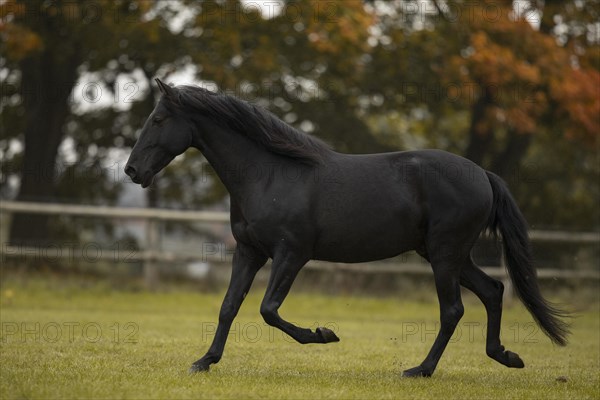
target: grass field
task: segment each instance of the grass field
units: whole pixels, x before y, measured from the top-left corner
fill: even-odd
[[[65,283],[57,284],[38,279],[26,282],[4,278],[1,287],[1,309],[0,398],[8,399],[127,398],[131,399],[238,398],[348,399],[383,398],[430,398],[598,399],[600,395],[600,321],[598,303],[581,308],[573,324],[571,343],[567,348],[557,348],[532,324],[532,320],[519,303],[505,309],[502,338],[506,347],[520,354],[527,366],[523,370],[508,369],[486,357],[484,349],[485,315],[483,307],[471,296],[465,296],[465,315],[433,378],[401,379],[401,370],[417,365],[424,358],[434,339],[438,310],[433,295],[430,303],[400,298],[332,297],[293,292],[281,309],[282,316],[302,326],[326,325],[335,329],[342,342],[324,345],[300,345],[264,324],[258,312],[262,290],[257,288],[248,296],[236,321],[222,361],[206,373],[189,376],[187,368],[207,350],[214,330],[222,295],[170,290],[157,293],[127,290],[114,291],[97,284]]]

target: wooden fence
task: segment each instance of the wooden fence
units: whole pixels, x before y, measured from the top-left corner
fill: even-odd
[[[138,260],[144,262],[144,277],[147,285],[151,287],[155,284],[160,263],[177,261],[190,262],[200,260],[200,255],[187,255],[161,250],[160,221],[178,221],[229,224],[229,213],[209,211],[188,211],[142,208],[128,208],[24,202],[0,201],[0,213],[9,214],[20,213],[62,215],[116,219],[136,219],[145,221],[145,247],[133,254],[129,252],[104,254],[98,258]],[[378,262],[362,264],[347,264],[310,261],[306,268],[331,271],[350,271],[368,273],[431,274],[431,270],[418,263],[400,263]],[[543,241],[548,242],[600,244],[600,232],[568,232],[531,230],[529,234],[532,241]],[[563,279],[575,279],[573,278],[600,280],[600,270],[595,269],[583,270],[569,270],[550,268],[538,268],[538,275],[540,279],[558,278]],[[0,253],[3,257],[18,254],[24,256],[40,254],[44,248],[16,248],[3,242]],[[481,268],[487,273],[505,282],[507,296],[511,296],[511,289],[504,265]],[[223,256],[203,254],[202,261],[223,262]],[[73,254],[64,254],[70,258]]]

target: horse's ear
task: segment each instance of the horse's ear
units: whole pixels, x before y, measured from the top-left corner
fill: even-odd
[[[166,84],[156,77],[155,80],[161,93],[167,97],[172,99],[176,99],[176,89]]]

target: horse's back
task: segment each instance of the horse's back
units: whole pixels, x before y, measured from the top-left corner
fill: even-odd
[[[335,261],[356,262],[387,258],[422,247],[425,237],[433,222],[440,221],[449,225],[462,225],[476,219],[473,225],[479,227],[487,217],[491,203],[491,190],[484,170],[465,158],[440,150],[420,150],[366,155],[336,154],[328,164],[323,165],[323,179],[316,184],[313,221],[317,229],[316,258]]]

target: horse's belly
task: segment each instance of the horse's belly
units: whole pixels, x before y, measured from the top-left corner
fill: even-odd
[[[325,244],[315,251],[314,259],[325,261],[347,263],[356,263],[374,261],[380,260],[393,257],[412,249],[413,247],[392,246],[386,247],[379,246],[375,247],[352,246],[347,244],[331,243],[331,246]]]
[[[405,252],[419,247],[422,242],[423,235],[421,231],[413,221],[387,221],[376,224],[371,223],[367,224],[360,221],[349,221],[341,226],[330,227],[321,231],[314,249],[314,259],[336,262],[346,262],[351,263],[373,261],[393,257]]]

